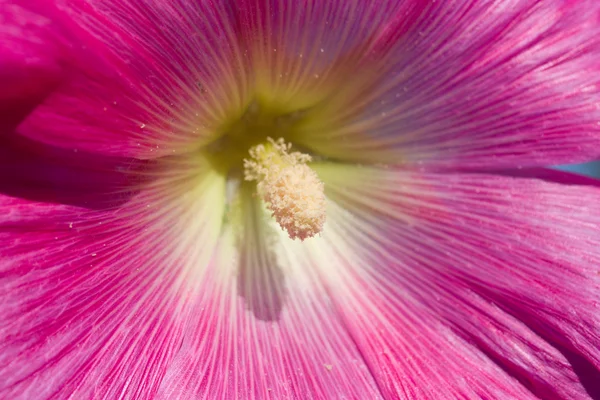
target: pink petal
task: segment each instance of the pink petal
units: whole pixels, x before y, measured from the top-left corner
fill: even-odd
[[[350,76],[355,77],[355,65],[368,50],[382,25],[388,21],[390,16],[405,9],[400,2],[389,0],[372,2],[357,0],[339,1],[300,0],[238,0],[233,8],[235,28],[241,47],[248,50],[249,66],[253,71],[254,87],[258,97],[270,99],[279,107],[293,106],[310,116],[307,121],[320,114],[326,103],[338,103],[337,95],[347,86]]]
[[[0,399],[50,398],[132,398],[145,399],[153,397],[180,347],[189,318],[188,309],[180,307],[186,296],[186,265],[178,258],[186,254],[181,248],[193,253],[188,256],[202,265],[208,262],[215,247],[224,209],[222,196],[225,183],[203,165],[187,165],[190,175],[177,175],[177,182],[165,174],[159,175],[122,206],[91,211],[80,207],[37,202],[0,195],[0,304]],[[180,180],[186,182],[187,194],[181,194]]]
[[[0,196],[3,217],[0,221],[2,302],[0,313],[0,398],[65,398],[210,398],[331,398],[344,395],[348,398],[380,398],[375,382],[331,305],[310,264],[285,250],[275,254],[266,249],[268,242],[253,201],[249,201],[244,212],[247,242],[239,247],[230,231],[224,235],[210,264],[223,210],[222,203],[204,202],[200,191],[178,206],[161,207],[144,214],[147,196],[138,197],[116,212],[89,212],[78,208],[37,203]]]
[[[0,93],[0,135],[13,130],[22,120],[59,82],[62,77],[58,51],[47,31],[50,21],[34,13],[27,11],[16,1],[0,0],[0,85],[2,89]]]
[[[310,132],[302,140],[317,151],[331,156],[362,161],[411,164],[434,169],[487,169],[555,165],[580,162],[600,156],[600,80],[600,3],[593,0],[566,3],[558,0],[539,2],[524,0],[497,1],[423,2],[414,0],[409,2],[382,27],[369,57],[356,67],[356,81],[375,67],[379,74],[373,87],[336,114],[337,125]]]
[[[546,181],[560,183],[570,185],[577,185],[600,186],[600,180],[593,177],[573,172],[564,171],[551,168],[531,168],[529,169],[514,169],[503,171],[497,171],[496,174],[497,174],[515,177],[534,178],[542,179]]]
[[[147,180],[156,165],[152,163],[128,158],[103,156],[96,154],[63,149],[39,143],[15,134],[5,134],[0,141],[0,193],[39,201],[73,205],[93,209],[114,207],[124,203],[139,190],[139,186]]]
[[[112,1],[75,0],[60,2],[59,9],[47,4],[39,7],[54,23],[48,30],[63,30],[71,41],[66,55],[69,78],[21,127],[20,132],[28,137],[61,147],[111,155],[150,158],[195,149],[215,135],[214,120],[220,118],[225,110],[218,108],[231,93],[226,89],[238,81],[233,71],[237,49],[226,18],[225,6],[217,2]],[[227,104],[236,105],[236,98],[229,98]]]
[[[319,169],[332,202],[324,243],[313,254],[330,267],[326,273],[332,297],[387,398],[528,398],[583,399],[600,395],[600,322],[598,308],[600,297],[598,230],[600,223],[599,188],[595,186],[571,186],[531,179],[475,174],[435,175],[384,169],[337,166]]]
[[[285,246],[273,246],[277,239],[264,224],[264,215],[250,195],[243,203],[242,224],[225,226],[221,240],[217,243],[224,209],[222,177],[194,159],[170,159],[170,165],[121,206],[91,211],[79,207],[39,203],[0,195],[0,285],[0,322],[0,398],[165,398],[323,398],[381,398],[379,390],[361,356],[330,303],[327,294],[306,254]]]
[[[233,398],[256,399],[327,399],[338,398],[361,399],[381,399],[379,391],[351,338],[329,302],[328,295],[304,252],[276,245],[278,235],[265,226],[262,209],[257,209],[256,201],[248,201],[244,203],[243,229],[239,243],[228,229],[210,266],[203,277],[194,296],[187,299],[184,305],[190,316],[185,326],[183,342],[163,381],[160,392],[160,399],[228,399]]]

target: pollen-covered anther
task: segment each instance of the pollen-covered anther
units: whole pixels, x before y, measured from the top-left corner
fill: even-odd
[[[268,137],[268,142],[251,148],[249,152],[251,159],[244,159],[245,180],[258,181],[257,190],[278,224],[287,232],[290,238],[303,240],[314,236],[322,231],[326,218],[326,201],[324,191],[324,185],[317,175],[307,164],[312,159],[309,155],[298,152],[290,152],[291,146],[282,139],[274,140]]]

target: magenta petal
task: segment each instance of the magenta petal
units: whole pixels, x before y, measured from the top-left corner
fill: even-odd
[[[373,162],[400,163],[433,169],[489,169],[559,165],[586,161],[600,156],[600,61],[600,3],[594,0],[585,0],[571,3],[558,0],[532,2],[528,0],[495,1],[425,2],[414,0],[383,26],[363,69],[379,68],[381,75],[374,88],[337,116],[342,127],[328,132],[314,132],[305,142],[331,156]]]
[[[53,22],[51,28],[65,32],[71,42],[64,49],[69,79],[21,126],[19,132],[33,139],[60,147],[123,157],[151,158],[199,147],[215,134],[214,119],[219,117],[214,105],[220,104],[228,92],[220,87],[234,78],[231,63],[237,50],[223,6],[214,2],[208,3],[148,1],[66,1],[60,3],[57,9],[48,4],[43,11]]]
[[[226,233],[214,253],[223,206],[205,201],[202,213],[190,213],[190,207],[172,206],[144,213],[134,207],[135,201],[114,212],[90,212],[79,208],[31,202],[0,196],[0,299],[0,398],[133,398],[137,399],[304,398],[332,398],[343,395],[348,398],[380,399],[377,386],[316,276],[315,267],[305,257],[289,248],[267,249],[265,235],[250,236],[242,248]],[[261,215],[249,214],[246,229],[253,232]],[[157,204],[139,196],[137,205]],[[193,204],[202,203],[202,195],[193,199]]]
[[[49,94],[58,84],[62,76],[62,70],[59,64],[59,50],[53,40],[53,35],[48,34],[49,20],[20,6],[19,2],[0,0],[0,88],[0,135],[15,128],[27,114]]]
[[[567,185],[577,185],[600,186],[600,180],[592,177],[571,172],[549,168],[532,168],[528,169],[523,169],[499,171],[496,174],[515,177],[532,178],[536,178],[551,182],[559,183]]]
[[[168,285],[152,290],[155,299],[164,299],[163,304],[157,301],[152,308],[147,308],[148,289],[161,272],[150,263],[151,253],[132,238],[143,236],[143,226],[133,229],[114,223],[110,213],[88,212],[77,207],[42,204],[0,196],[0,240],[2,244],[0,255],[1,308],[0,313],[0,398],[93,398],[97,397],[118,398],[124,386],[132,385],[139,398],[148,398],[160,380],[159,372],[179,344],[180,336],[176,330],[160,330],[155,327],[167,327],[180,317],[169,308]],[[147,343],[160,343],[160,352],[147,350]],[[138,368],[136,362],[144,362],[144,367]]]
[[[238,0],[232,8],[232,14],[238,39],[243,45],[251,50],[250,56],[266,61],[270,71],[254,71],[263,74],[270,74],[274,80],[282,74],[295,76],[294,85],[303,82],[300,76],[311,76],[311,81],[318,82],[312,74],[320,74],[317,78],[325,80],[331,66],[345,59],[349,60],[367,51],[373,39],[383,24],[387,22],[391,15],[407,11],[404,5],[392,0],[380,0],[376,2],[353,0],[346,1],[294,0]],[[333,81],[338,77],[328,77]]]
[[[184,287],[186,266],[180,250],[189,238],[194,239],[192,259],[201,263],[201,253],[206,263],[215,246],[223,209],[215,199],[221,199],[223,187],[204,169],[189,182],[202,185],[199,189],[187,188],[196,195],[185,204],[177,204],[186,196],[173,196],[172,191],[180,190],[177,184],[193,175],[177,175],[178,180],[161,175],[119,207],[95,210],[75,206],[36,202],[0,194],[0,362],[0,399],[30,398],[153,398],[157,392],[166,371],[181,344],[189,315],[180,306],[187,293]],[[198,221],[199,225],[190,232],[189,220]]]
[[[119,157],[104,156],[80,151],[76,152],[38,143],[15,134],[7,134],[0,138],[0,194],[7,195],[45,202],[76,205],[80,207],[97,209],[104,208],[112,208],[124,203],[139,190],[140,185],[147,180],[154,166],[151,162]]]
[[[600,323],[598,309],[600,294],[598,231],[600,224],[599,188],[594,186],[564,185],[539,180],[478,174],[452,175],[421,174],[387,169],[351,168],[328,168],[322,174],[331,199],[337,204],[331,208],[326,246],[335,251],[329,263],[340,271],[331,278],[332,296],[380,385],[389,398],[531,398],[576,399],[593,398],[600,395]]]
[[[185,336],[182,344],[165,376],[160,392],[161,399],[286,399],[380,399],[381,395],[361,355],[329,300],[327,292],[320,282],[316,270],[319,266],[308,261],[304,248],[280,246],[265,223],[262,209],[253,201],[244,202],[243,218],[244,232],[241,244],[226,232],[195,296],[187,300],[190,318],[185,327]]]

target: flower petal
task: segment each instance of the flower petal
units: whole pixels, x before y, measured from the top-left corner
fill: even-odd
[[[2,90],[0,94],[0,135],[13,130],[22,120],[58,83],[62,77],[62,71],[58,61],[59,57],[58,50],[51,39],[46,33],[49,21],[39,15],[28,11],[16,1],[0,0],[0,86]]]
[[[215,247],[222,217],[224,183],[222,178],[200,163],[190,176],[159,174],[125,204],[115,208],[91,211],[80,207],[36,202],[0,195],[0,304],[0,398],[20,399],[35,398],[127,398],[146,399],[155,396],[166,370],[182,343],[184,330],[189,317],[185,308],[180,307],[189,287],[187,278],[205,268]],[[187,258],[195,260],[196,264],[185,264],[180,261]]]
[[[0,195],[4,218],[0,219],[0,277],[3,308],[0,313],[0,398],[56,397],[63,398],[209,398],[332,398],[344,395],[350,398],[381,398],[376,383],[338,317],[305,254],[285,245],[264,221],[264,214],[248,191],[240,215],[231,206],[230,219],[215,253],[224,207],[224,184],[222,175],[202,171],[193,189],[181,170],[210,171],[206,165],[193,165],[197,159],[167,159],[170,168],[159,170],[130,201],[116,208],[89,211],[79,207],[38,203]]]
[[[149,162],[128,158],[104,156],[91,153],[77,152],[42,144],[25,138],[21,135],[7,134],[0,138],[0,193],[16,197],[20,197],[38,201],[72,205],[85,208],[98,209],[115,207],[128,201],[138,190],[140,185],[147,180],[155,165]]]
[[[315,267],[306,258],[306,252],[288,246],[291,239],[280,237],[278,230],[265,221],[265,213],[248,192],[241,206],[240,231],[236,231],[234,223],[225,232],[218,251],[198,288],[196,297],[186,299],[190,317],[186,325],[183,342],[162,384],[160,399],[227,399],[231,398],[258,399],[272,398],[277,399],[325,399],[340,398],[377,399],[381,398],[377,387],[354,344],[340,321],[315,273]]]
[[[387,169],[335,166],[323,166],[318,169],[332,202],[323,242],[313,254],[330,267],[321,273],[330,283],[332,297],[386,396],[390,398],[554,398],[559,399],[588,398],[600,395],[600,322],[598,308],[600,297],[598,230],[600,223],[599,188],[594,186],[565,185],[532,179],[476,174],[426,174]]]
[[[398,1],[386,0],[375,2],[352,0],[337,2],[314,0],[238,0],[234,10],[235,26],[239,42],[243,48],[247,49],[257,96],[276,102],[278,107],[285,108],[291,103],[302,115],[306,114],[310,120],[321,113],[322,103],[337,103],[344,100],[336,93],[350,86],[348,78],[355,75],[354,65],[368,49],[380,26],[388,20],[389,16],[405,9]]]
[[[563,170],[551,168],[530,168],[528,169],[514,169],[502,171],[496,171],[495,174],[515,177],[532,178],[536,178],[551,182],[561,183],[567,185],[577,185],[600,186],[600,180],[591,176],[581,174],[577,172],[570,172],[565,169]]]
[[[47,30],[61,30],[70,36],[70,44],[65,50],[69,79],[29,119],[19,131],[28,137],[61,147],[111,155],[150,158],[192,150],[215,137],[215,121],[220,121],[224,112],[223,103],[235,105],[241,101],[238,92],[230,90],[232,86],[244,86],[244,73],[236,74],[238,51],[223,2],[210,1],[190,2],[65,0],[56,7],[47,4],[41,9],[53,23]]]
[[[379,77],[369,90],[335,113],[337,121],[307,133],[303,143],[320,153],[343,159],[423,166],[430,169],[491,169],[557,165],[587,161],[600,156],[600,23],[600,2],[584,0],[576,2],[515,0],[499,1],[422,2],[415,0],[410,12],[399,12],[383,25],[369,56],[355,67],[365,71],[376,69]]]

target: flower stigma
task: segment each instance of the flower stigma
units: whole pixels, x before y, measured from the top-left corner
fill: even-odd
[[[326,200],[324,192],[324,185],[315,172],[306,164],[312,160],[310,155],[298,152],[290,152],[292,144],[286,143],[281,137],[277,140],[268,137],[266,143],[256,145],[249,150],[250,159],[244,159],[244,178],[248,181],[257,181],[257,191],[264,201],[276,221],[288,234],[290,238],[303,240],[314,236],[322,231],[326,218]]]

